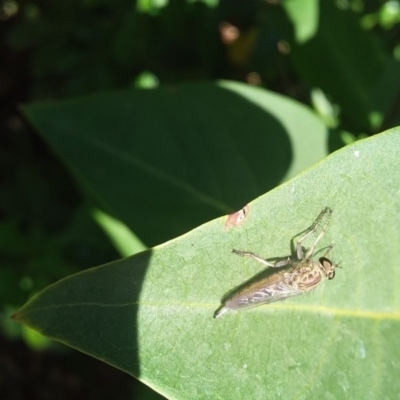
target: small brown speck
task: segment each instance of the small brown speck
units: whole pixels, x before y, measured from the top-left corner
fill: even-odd
[[[229,215],[227,220],[225,224],[225,229],[229,229],[233,227],[236,227],[240,225],[247,219],[249,212],[249,206],[247,205],[240,210],[234,213],[230,214]]]

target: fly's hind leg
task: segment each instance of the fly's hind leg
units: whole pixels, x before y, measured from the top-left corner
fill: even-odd
[[[271,263],[251,252],[241,251],[233,249],[232,252],[239,255],[247,257],[250,257],[264,265],[274,268],[280,268],[285,266],[291,263],[293,261],[289,258],[277,262],[275,263]]]
[[[328,207],[325,207],[321,212],[313,224],[306,230],[301,238],[297,242],[296,249],[298,258],[301,260],[304,259],[309,259],[313,254],[315,250],[316,245],[321,239],[324,235],[326,231],[332,214],[332,210]],[[313,244],[308,250],[304,256],[302,245],[302,242],[313,233],[318,229],[318,227],[322,222],[326,215],[326,220],[323,226],[321,231],[317,237]]]

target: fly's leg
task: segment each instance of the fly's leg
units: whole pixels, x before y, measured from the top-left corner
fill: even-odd
[[[333,248],[333,244],[330,244],[326,250],[325,255],[324,253],[324,257],[328,258],[329,253],[332,249]]]
[[[251,252],[241,251],[233,249],[232,252],[238,255],[240,255],[246,257],[250,257],[263,264],[269,267],[274,267],[274,264],[269,262],[262,258]]]
[[[321,232],[320,233],[311,247],[307,252],[305,258],[308,259],[314,254],[315,248],[317,244],[325,234],[330,221],[330,218],[332,214],[332,210],[330,208],[326,207],[319,217],[322,221],[322,219],[326,214],[327,216],[326,221],[322,228]],[[328,251],[329,253],[329,248]]]
[[[289,258],[279,261],[275,263],[271,263],[251,252],[241,251],[233,249],[232,252],[239,255],[252,258],[266,266],[274,268],[280,268],[292,263],[292,260]]]
[[[321,239],[325,233],[331,217],[332,211],[329,207],[325,207],[321,212],[313,224],[307,229],[303,235],[297,242],[296,249],[299,260],[305,259],[309,259],[313,255],[315,248],[317,244]],[[320,233],[316,239],[313,244],[307,252],[304,256],[302,245],[302,242],[313,233],[315,232],[326,214],[327,218]]]
[[[324,254],[323,256],[324,258],[328,258],[329,253],[332,249],[333,248],[333,244],[330,244],[327,248],[327,249]]]

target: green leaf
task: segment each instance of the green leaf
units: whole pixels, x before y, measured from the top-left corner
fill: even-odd
[[[103,229],[113,243],[115,247],[119,252],[120,255],[126,257],[133,254],[137,253],[146,249],[146,248],[136,236],[135,234],[126,227],[126,225],[98,209],[94,209],[92,212],[92,216]]]
[[[377,121],[371,121],[371,125],[374,127],[391,126],[397,126],[400,122],[400,117],[396,110],[393,110],[393,104],[396,104],[396,98],[400,90],[400,80],[397,79],[400,68],[400,61],[394,59],[388,58],[385,65],[379,77],[376,81],[373,92],[373,107],[374,113],[370,118],[376,115]]]
[[[24,107],[24,112],[47,141],[75,173],[86,188],[95,195],[107,212],[125,223],[147,245],[154,245],[183,233],[208,220],[240,208],[251,200],[320,160],[326,155],[327,130],[318,118],[302,105],[270,92],[230,81],[217,84],[195,84],[146,90],[129,90],[57,103]]]
[[[304,43],[315,35],[318,29],[319,7],[319,0],[309,0],[305,2],[300,2],[296,0],[287,0],[281,4],[286,11],[293,24],[295,32],[296,40],[299,43]]]
[[[352,129],[348,126],[349,121],[354,131],[368,130],[370,126],[368,118],[369,114],[372,110],[372,97],[376,82],[379,78],[384,65],[385,55],[384,49],[377,42],[371,33],[361,29],[358,16],[352,12],[339,10],[332,1],[320,1],[321,10],[318,33],[303,45],[299,45],[295,42],[291,43],[291,54],[295,65],[299,73],[308,84],[322,89],[326,94],[332,97],[332,101],[340,106],[343,120],[347,121],[347,129]]]
[[[400,132],[398,128],[358,142],[337,152],[307,171],[250,203],[247,215],[239,224],[226,227],[227,217],[218,218],[180,237],[132,257],[76,274],[47,288],[20,309],[15,318],[48,336],[107,362],[135,376],[170,398],[181,399],[303,399],[332,399],[396,398],[400,389],[400,349],[398,342],[400,323],[400,281],[399,256],[400,230],[400,189],[398,153],[400,146]],[[332,260],[341,263],[334,280],[324,282],[313,293],[241,312],[229,312],[216,321],[212,316],[222,296],[248,279],[262,269],[254,260],[238,257],[231,253],[232,248],[252,251],[266,258],[289,255],[291,238],[308,227],[326,205],[334,209],[331,224],[320,246],[333,243]]]

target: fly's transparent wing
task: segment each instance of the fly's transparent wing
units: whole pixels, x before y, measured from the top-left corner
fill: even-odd
[[[233,296],[225,302],[225,307],[229,309],[234,310],[251,307],[263,304],[267,304],[273,302],[285,299],[302,293],[302,290],[294,286],[292,281],[285,278],[284,274],[280,273],[279,274],[275,274],[268,278],[255,283],[247,287]]]
[[[313,265],[301,265],[301,264],[289,271],[283,271],[275,274],[267,278],[248,286],[233,296],[225,302],[225,308],[234,310],[256,306],[286,299],[314,289],[321,281],[321,275]]]

